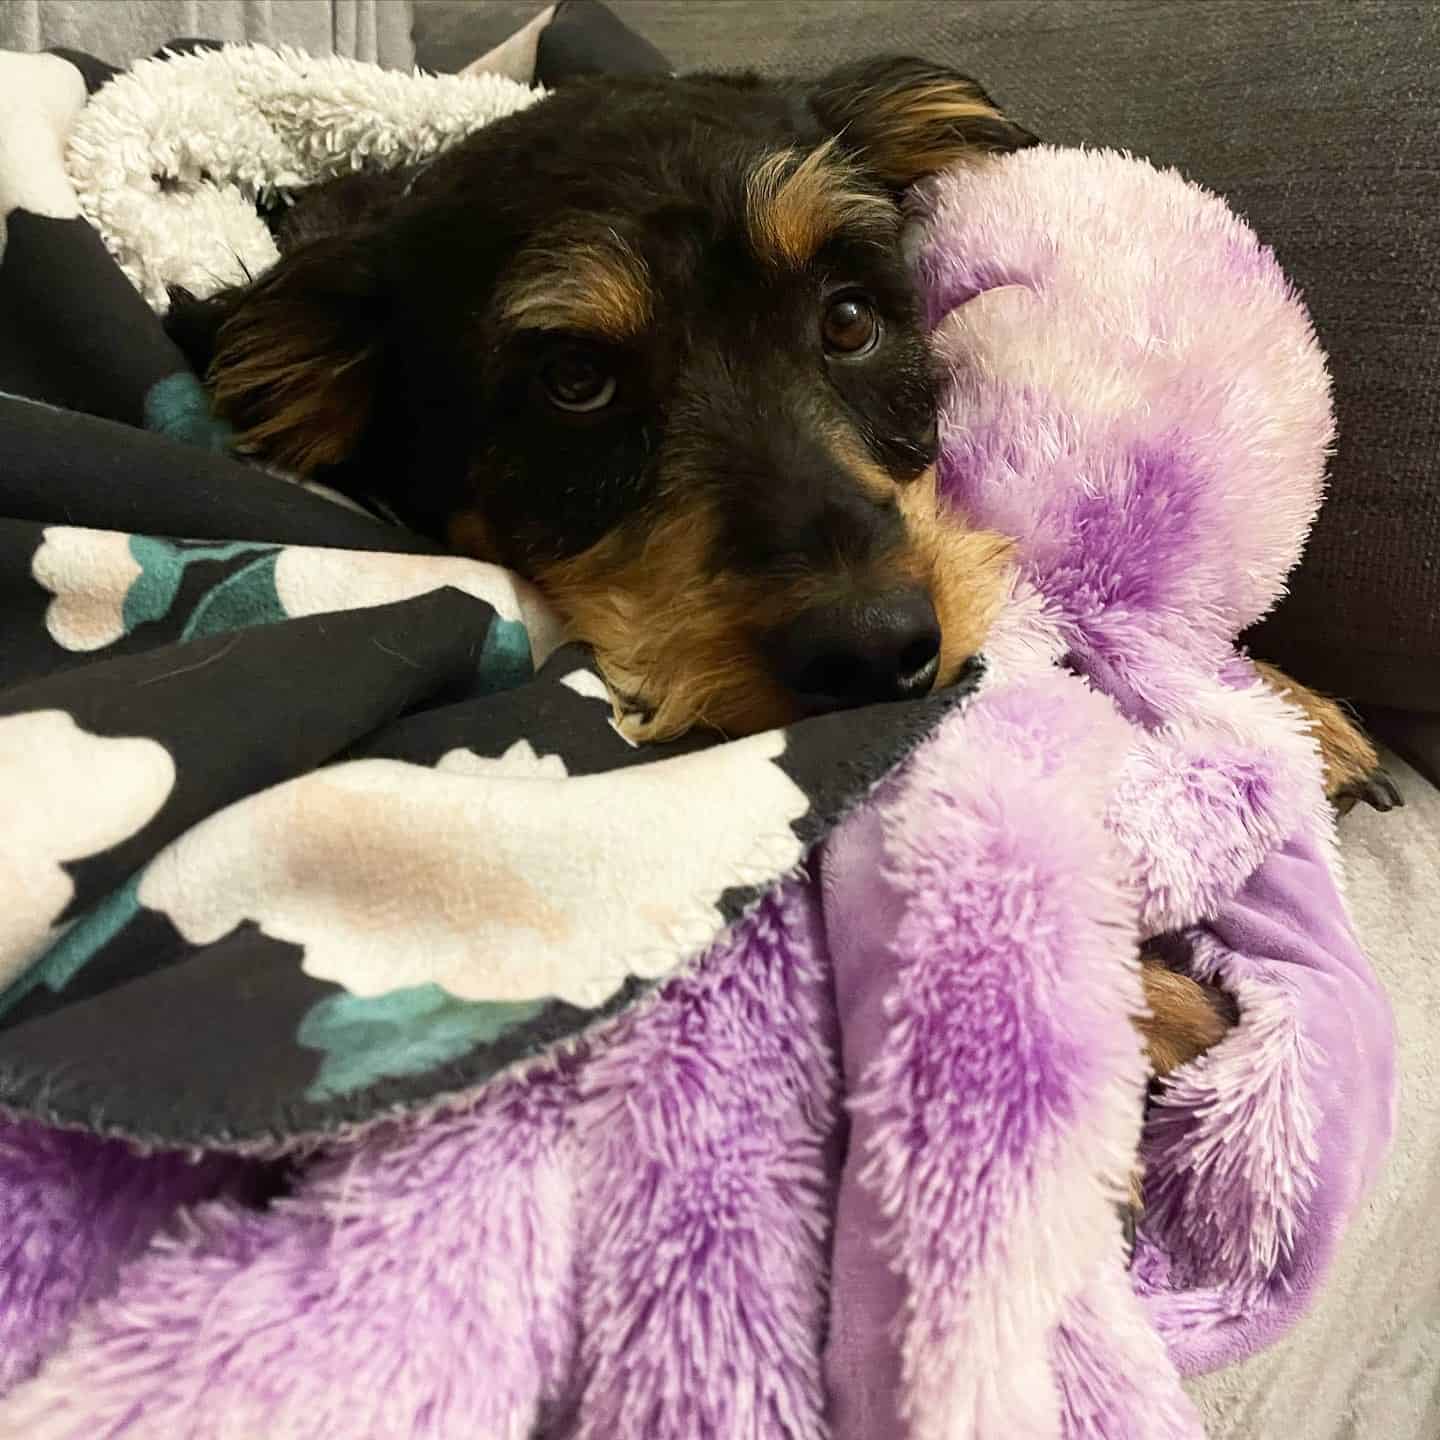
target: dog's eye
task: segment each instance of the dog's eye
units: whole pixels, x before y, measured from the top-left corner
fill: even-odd
[[[609,404],[615,396],[617,383],[603,356],[590,347],[571,345],[559,349],[546,358],[541,367],[540,378],[550,402],[560,409],[572,413],[582,413],[600,410]]]
[[[879,317],[870,301],[863,295],[851,293],[836,297],[829,301],[822,323],[822,336],[825,347],[830,353],[852,358],[867,352],[878,342],[880,331]]]

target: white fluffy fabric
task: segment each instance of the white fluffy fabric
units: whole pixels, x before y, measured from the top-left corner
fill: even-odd
[[[65,162],[83,213],[154,309],[168,306],[167,286],[180,286],[202,297],[259,273],[277,260],[276,246],[256,209],[257,198],[290,192],[349,173],[420,163],[484,124],[532,104],[544,93],[491,73],[437,76],[399,72],[344,58],[313,59],[291,49],[237,46],[142,62],[101,89],[80,112],[72,131]]]
[[[77,214],[74,197],[55,162],[60,136],[64,135],[85,102],[84,82],[76,69],[56,56],[0,53],[0,131],[7,139],[0,152],[0,256],[5,243],[5,215],[13,208],[22,208],[33,214],[54,218],[67,218]]]

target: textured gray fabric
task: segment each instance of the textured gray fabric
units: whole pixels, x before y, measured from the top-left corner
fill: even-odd
[[[1405,809],[1385,815],[1358,809],[1340,823],[1348,889],[1356,925],[1395,1010],[1401,1088],[1396,1143],[1383,1176],[1348,1234],[1325,1289],[1311,1314],[1280,1343],[1243,1363],[1193,1382],[1190,1388],[1206,1419],[1208,1440],[1433,1440],[1440,1435],[1440,1189],[1440,965],[1436,964],[1440,919],[1440,794],[1392,754],[1383,758],[1408,797]]]
[[[546,8],[547,0],[412,0],[415,61],[421,68],[440,73],[458,73],[480,56],[497,47]]]
[[[537,13],[509,36],[461,69],[458,73],[465,74],[493,73],[503,75],[522,84],[533,84],[535,73],[540,35],[554,18],[556,6],[550,5]]]
[[[1433,117],[1440,112],[1440,4],[1424,0],[826,0],[609,0],[610,8],[682,68],[753,66],[767,72],[813,72],[840,61],[887,50],[920,52],[972,72],[1023,122],[1056,143],[1121,146],[1172,165],[1226,195],[1270,243],[1306,294],[1333,362],[1342,435],[1332,472],[1332,493],[1290,597],[1255,646],[1311,683],[1369,703],[1440,710],[1440,204],[1436,200],[1440,153]],[[464,25],[519,24],[541,7],[504,0],[439,0],[417,10],[417,46],[442,28],[456,69],[502,37],[466,46]]]
[[[1373,732],[1377,734],[1432,784],[1440,787],[1440,716],[1403,711],[1378,710],[1367,713],[1367,720]]]
[[[152,53],[172,39],[191,37],[237,42],[264,42],[293,45],[315,55],[340,55],[406,69],[413,63],[412,18],[409,0],[6,0],[0,7],[0,48],[31,51],[55,47],[75,48],[117,65]]]

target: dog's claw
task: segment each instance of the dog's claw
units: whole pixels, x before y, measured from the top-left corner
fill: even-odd
[[[1392,777],[1382,768],[1378,767],[1362,779],[1346,786],[1335,795],[1334,801],[1337,812],[1342,815],[1348,813],[1358,803],[1363,802],[1379,812],[1384,813],[1404,806],[1404,797]]]
[[[1394,808],[1402,808],[1405,802],[1402,793],[1393,778],[1384,769],[1377,769],[1367,780],[1362,798],[1376,810],[1386,812]]]
[[[1132,1204],[1118,1206],[1122,1237],[1122,1246],[1125,1268],[1128,1270],[1133,1262],[1137,1236],[1138,1212]]]
[[[1144,1205],[1142,1172],[1137,1164],[1128,1177],[1127,1196],[1115,1206],[1121,1229],[1123,1262],[1126,1269],[1130,1268],[1133,1262],[1137,1240],[1138,1224]]]

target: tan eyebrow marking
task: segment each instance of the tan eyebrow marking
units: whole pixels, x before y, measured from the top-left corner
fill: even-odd
[[[752,171],[747,183],[747,220],[752,244],[760,258],[774,264],[799,266],[808,262],[828,239],[847,226],[893,235],[897,225],[897,212],[888,199],[860,187],[856,170],[841,155],[833,138],[806,155],[794,149],[782,150],[766,158]]]
[[[648,270],[643,258],[612,230],[602,239],[590,238],[567,243],[561,238],[523,252],[502,289],[499,308],[503,321],[517,328],[559,329],[592,332],[617,341],[635,337],[650,323],[653,305]]]

